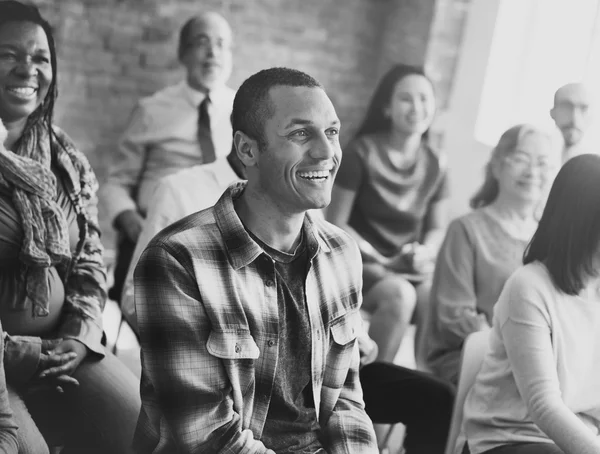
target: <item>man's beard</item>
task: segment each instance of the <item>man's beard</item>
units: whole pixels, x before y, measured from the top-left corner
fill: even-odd
[[[576,145],[581,142],[583,137],[583,133],[578,129],[570,126],[563,129],[562,133],[565,144],[568,148]]]

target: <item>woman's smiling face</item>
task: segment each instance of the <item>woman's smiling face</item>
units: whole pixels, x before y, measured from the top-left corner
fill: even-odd
[[[23,120],[30,116],[43,102],[49,91],[53,78],[51,59],[51,52],[46,34],[42,27],[30,22],[7,22],[0,26],[0,118],[6,123]]]

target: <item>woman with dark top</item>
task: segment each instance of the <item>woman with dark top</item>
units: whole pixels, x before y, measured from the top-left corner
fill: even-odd
[[[369,335],[375,340],[379,348],[378,360],[393,361],[413,315],[417,299],[415,284],[431,276],[437,251],[443,239],[446,225],[445,200],[447,196],[445,155],[433,149],[428,142],[428,130],[435,114],[435,98],[432,84],[421,68],[405,65],[397,65],[386,74],[376,90],[363,123],[352,142],[345,148],[327,213],[328,220],[347,231],[358,243],[363,259],[364,300],[363,309],[371,314]],[[425,291],[419,303],[426,311],[427,296]]]
[[[402,423],[408,427],[404,447],[407,453],[443,453],[449,428],[454,397],[453,386],[426,373],[394,365],[393,361],[412,315],[418,297],[414,285],[430,275],[439,241],[443,238],[444,218],[442,205],[445,197],[445,158],[427,145],[427,131],[432,121],[435,108],[433,87],[421,68],[398,64],[387,73],[377,88],[363,124],[356,137],[345,150],[334,186],[331,203],[326,212],[327,219],[347,231],[358,243],[363,259],[363,309],[371,314],[369,336],[359,337],[362,363],[360,378],[367,413],[376,424]],[[376,425],[376,432],[381,442],[383,427]]]
[[[96,199],[97,181],[87,160],[65,133],[51,123],[56,96],[57,59],[51,28],[34,7],[11,0],[0,2],[0,117],[9,132],[0,153],[0,319],[6,333],[4,364],[7,378],[10,403],[18,426],[19,453],[48,453],[47,443],[64,445],[63,453],[129,453],[140,405],[137,380],[130,371],[102,346],[102,313],[106,296],[106,277],[97,221]]]

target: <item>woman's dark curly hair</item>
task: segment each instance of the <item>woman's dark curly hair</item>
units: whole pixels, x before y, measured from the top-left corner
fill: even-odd
[[[30,129],[39,125],[48,129],[49,135],[52,139],[54,135],[52,130],[54,106],[58,95],[57,82],[57,57],[56,48],[51,26],[41,15],[37,7],[13,0],[0,1],[0,28],[5,24],[11,22],[29,22],[39,25],[45,32],[49,45],[52,75],[52,80],[45,98],[42,103],[28,118],[22,137],[26,135]]]

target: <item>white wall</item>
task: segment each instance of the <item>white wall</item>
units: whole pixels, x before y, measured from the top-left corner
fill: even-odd
[[[483,181],[483,167],[489,157],[490,147],[476,140],[474,133],[485,76],[500,0],[473,0],[467,17],[461,50],[456,70],[454,82],[447,109],[436,122],[435,129],[443,131],[443,147],[448,154],[451,191],[451,216],[455,217],[468,211],[468,200]]]

